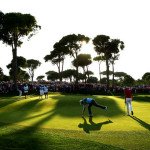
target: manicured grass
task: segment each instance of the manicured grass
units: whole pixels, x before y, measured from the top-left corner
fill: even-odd
[[[150,149],[150,117],[149,113],[150,105],[150,95],[138,95],[134,96],[133,106],[134,110],[134,116],[132,117],[125,115],[125,111],[124,102],[123,98],[118,96],[99,96],[95,95],[91,96],[79,95],[62,95],[58,93],[51,93],[48,99],[39,100],[38,96],[30,96],[26,99],[17,97],[1,97],[0,100],[0,149],[41,149],[45,150],[52,149],[90,149],[144,149]],[[79,104],[79,100],[85,97],[92,97],[96,99],[96,101],[103,105],[108,105],[108,112],[98,108],[92,108],[94,116],[93,119],[89,119],[87,112],[85,118],[81,118],[81,112],[82,108]]]

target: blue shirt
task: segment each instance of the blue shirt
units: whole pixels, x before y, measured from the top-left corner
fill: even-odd
[[[89,104],[94,100],[91,98],[85,98],[84,100],[83,98],[83,103],[85,104]]]

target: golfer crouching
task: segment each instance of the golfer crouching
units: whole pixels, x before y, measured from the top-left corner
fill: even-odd
[[[107,106],[103,106],[99,104],[92,98],[85,98],[81,100],[80,99],[80,103],[83,107],[82,113],[82,117],[84,117],[84,114],[86,106],[88,107],[88,111],[89,117],[93,117],[92,110],[91,112],[91,107],[94,106],[99,107],[99,108],[107,110],[109,108]]]

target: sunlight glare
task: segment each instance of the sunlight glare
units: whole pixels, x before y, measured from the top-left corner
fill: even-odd
[[[91,54],[92,57],[96,55],[96,54],[92,52],[94,52],[92,42],[93,41],[89,41],[87,44],[84,40],[82,46],[82,51],[81,49],[82,53]]]

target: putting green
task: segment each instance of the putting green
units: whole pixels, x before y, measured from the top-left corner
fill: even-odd
[[[85,96],[79,95],[71,95],[51,94],[48,99],[39,100],[39,97],[35,96],[30,96],[26,99],[17,97],[9,98],[0,98],[0,121],[7,123],[13,123],[26,126],[32,126],[46,128],[60,129],[75,130],[84,130],[84,128],[88,128],[92,130],[111,131],[127,131],[148,130],[142,126],[142,121],[148,124],[150,124],[149,110],[150,106],[150,102],[133,101],[134,117],[130,117],[126,115],[125,111],[124,101],[121,97],[107,96],[92,96],[98,102],[103,105],[107,105],[108,109],[107,111],[97,108],[93,106],[92,109],[94,116],[91,121],[89,120],[87,110],[86,110],[85,114],[85,118],[81,118],[82,106],[79,105],[79,100]]]
[[[94,107],[92,109],[94,116],[92,119],[88,117],[87,109],[85,113],[85,118],[82,118],[81,115],[82,108],[80,104],[79,105],[79,100],[85,97],[90,97],[83,95],[62,95],[58,93],[56,94],[50,94],[48,99],[39,100],[39,96],[30,96],[26,99],[17,97],[1,97],[0,100],[0,148],[5,149],[9,148],[13,148],[40,149],[47,150],[51,148],[54,149],[65,149],[67,150],[71,147],[75,149],[107,149],[111,150],[120,149],[130,149],[134,150],[139,149],[141,150],[150,149],[150,117],[149,113],[150,103],[150,95],[138,95],[134,96],[134,100],[132,104],[134,111],[134,116],[126,116],[125,111],[124,101],[122,97],[112,96],[100,96],[94,95],[92,96],[99,104],[109,106],[107,111]]]

